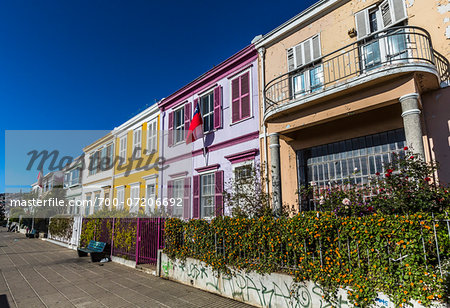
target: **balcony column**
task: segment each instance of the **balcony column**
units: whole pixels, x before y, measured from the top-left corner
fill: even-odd
[[[280,157],[280,150],[279,137],[279,133],[273,133],[269,135],[269,143],[271,163],[272,192],[273,210],[274,212],[278,212],[281,208],[281,180]]]
[[[421,124],[420,115],[421,112],[419,108],[419,94],[415,93],[411,93],[398,98],[401,104],[402,110],[402,115],[403,120],[407,146],[415,153],[418,153],[423,160],[425,158]]]

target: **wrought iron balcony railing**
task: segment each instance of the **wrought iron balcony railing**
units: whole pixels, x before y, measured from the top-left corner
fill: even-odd
[[[326,90],[366,77],[381,73],[383,77],[389,69],[406,67],[422,67],[428,71],[434,71],[439,77],[441,82],[450,82],[449,61],[443,56],[433,49],[429,33],[421,28],[410,26],[403,27],[395,27],[374,33],[368,37],[364,38],[321,57],[313,62],[301,66],[272,80],[265,86],[266,116],[274,111],[277,107],[319,94]]]

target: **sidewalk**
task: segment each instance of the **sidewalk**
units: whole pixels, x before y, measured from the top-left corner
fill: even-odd
[[[91,263],[89,258],[78,258],[76,251],[71,250],[37,239],[27,239],[23,234],[6,233],[6,228],[0,227],[0,307],[4,308],[9,307],[225,307],[251,307],[245,304],[202,291],[197,289],[160,278],[111,262],[101,265],[97,263]]]

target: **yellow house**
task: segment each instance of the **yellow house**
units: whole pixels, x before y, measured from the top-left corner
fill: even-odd
[[[407,146],[427,160],[435,159],[442,164],[438,177],[441,182],[450,183],[450,152],[448,144],[448,124],[450,111],[449,62],[449,20],[447,0],[428,1],[384,0],[321,0],[265,35],[256,37],[253,42],[259,53],[260,88],[264,89],[261,97],[261,146],[262,160],[266,162],[271,181],[270,188],[274,194],[274,205],[278,207],[282,204],[298,205],[301,210],[312,206],[311,200],[299,200],[298,193],[305,186],[327,187],[331,183],[340,183],[357,169],[356,183],[366,183],[371,176],[383,170],[383,164],[392,161],[392,152],[400,152]]]
[[[111,133],[114,135],[116,159],[115,159],[113,179],[113,205],[118,209],[127,209],[131,212],[135,213],[141,210],[150,215],[155,209],[158,187],[158,170],[157,165],[159,158],[159,109],[157,104],[154,104],[129,120],[114,129]]]

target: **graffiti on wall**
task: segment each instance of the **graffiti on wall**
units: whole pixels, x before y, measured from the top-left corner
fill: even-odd
[[[338,297],[330,302],[325,300],[323,289],[317,284],[313,282],[305,284],[294,284],[293,282],[281,281],[271,279],[269,275],[264,276],[260,275],[251,275],[240,272],[235,272],[232,276],[216,275],[201,263],[188,262],[184,263],[180,262],[173,262],[169,259],[162,263],[162,274],[168,278],[173,270],[173,278],[185,276],[191,284],[195,285],[225,296],[231,296],[233,299],[245,302],[254,302],[263,307],[272,307],[279,306],[297,308],[329,308],[333,307],[340,308],[346,308],[351,306],[346,298],[339,294]],[[388,300],[384,299],[377,299],[377,307],[384,308],[389,306]]]

